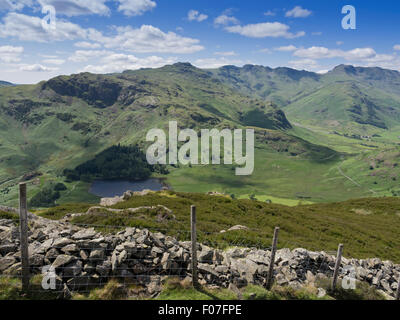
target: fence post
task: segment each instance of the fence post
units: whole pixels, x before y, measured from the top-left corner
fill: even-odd
[[[192,205],[191,208],[191,236],[192,256],[192,281],[193,287],[197,288],[198,286],[198,271],[197,266],[198,268],[197,255],[197,241],[196,220],[196,206]]]
[[[275,259],[275,253],[276,255],[278,236],[280,228],[278,227],[276,227],[274,231],[274,234],[272,244],[271,255],[270,260],[269,271],[267,276],[267,280],[266,287],[268,290],[272,287],[273,279],[273,274]]]
[[[396,293],[396,300],[400,300],[400,277],[399,277],[397,290]]]
[[[343,250],[343,244],[339,244],[337,254],[335,266],[332,282],[332,290],[336,290],[337,281],[339,273],[339,270],[341,262]]]
[[[20,205],[19,209],[20,223],[20,248],[21,254],[22,276],[22,286],[24,293],[28,292],[29,288],[30,276],[29,255],[28,250],[28,231],[27,208],[27,188],[26,183],[19,183],[19,195]]]

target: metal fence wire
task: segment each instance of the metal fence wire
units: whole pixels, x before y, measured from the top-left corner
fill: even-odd
[[[197,229],[196,207],[192,206],[190,210],[191,229],[187,231],[181,223],[172,228],[152,228],[148,229],[113,225],[79,224],[66,221],[52,221],[28,214],[26,207],[26,190],[21,184],[20,221],[0,219],[0,278],[1,282],[18,280],[22,282],[23,290],[27,292],[41,292],[47,290],[65,295],[71,292],[90,293],[96,288],[101,288],[113,280],[123,287],[134,292],[157,297],[166,281],[172,278],[195,287],[206,286],[240,288],[252,283],[270,289],[274,283],[281,286],[286,285],[297,287],[314,282],[318,277],[328,279],[334,291],[339,278],[354,276],[380,288],[393,297],[399,299],[399,290],[400,266],[384,264],[378,259],[367,261],[342,258],[343,245],[339,245],[338,252],[315,252],[300,248],[291,250],[286,248],[297,248],[296,243],[286,242],[278,243],[279,227],[275,228],[270,246],[265,245],[265,239],[254,241],[250,248],[240,235],[251,230],[238,226],[238,231],[209,232]],[[369,273],[357,274],[366,263],[377,270],[372,277]],[[391,273],[388,277],[388,267]]]

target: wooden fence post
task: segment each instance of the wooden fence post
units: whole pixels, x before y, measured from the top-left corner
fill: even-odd
[[[271,289],[273,281],[273,275],[275,259],[275,253],[276,255],[278,236],[280,228],[278,227],[276,227],[274,231],[274,234],[272,244],[270,261],[269,270],[267,277],[267,280],[266,287],[268,290]]]
[[[336,290],[338,276],[339,274],[339,270],[341,263],[342,256],[343,250],[343,244],[339,244],[337,254],[335,266],[332,282],[332,290]]]
[[[400,277],[399,277],[397,290],[396,291],[396,300],[400,300]]]
[[[192,205],[191,208],[191,235],[192,255],[192,281],[193,287],[197,288],[198,286],[198,271],[197,266],[198,268],[197,255],[197,241],[196,220],[196,206]]]
[[[30,273],[29,259],[28,246],[28,229],[27,206],[27,188],[26,183],[19,183],[19,195],[20,205],[19,209],[20,223],[20,248],[21,254],[22,276],[22,287],[24,292],[26,293],[29,291]]]

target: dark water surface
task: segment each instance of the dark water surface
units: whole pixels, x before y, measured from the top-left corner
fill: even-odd
[[[93,182],[91,186],[89,191],[90,193],[100,197],[107,197],[122,196],[124,192],[128,190],[135,191],[141,191],[145,189],[156,191],[162,190],[163,186],[161,180],[152,178],[142,181],[113,180],[97,180]]]

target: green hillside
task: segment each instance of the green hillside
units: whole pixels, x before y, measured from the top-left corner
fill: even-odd
[[[212,196],[203,194],[163,191],[140,196],[134,196],[130,200],[119,203],[111,208],[124,209],[159,204],[171,209],[175,218],[156,220],[157,212],[144,209],[136,213],[123,212],[117,213],[104,210],[93,211],[89,214],[79,216],[73,219],[73,223],[104,226],[103,230],[109,231],[108,226],[134,226],[167,233],[178,237],[182,240],[188,240],[190,236],[190,205],[197,205],[197,225],[199,241],[216,247],[237,246],[244,246],[270,247],[274,227],[280,226],[279,248],[304,248],[317,251],[335,251],[339,243],[344,243],[344,257],[365,258],[378,257],[396,262],[400,261],[398,230],[400,226],[400,198],[377,198],[350,200],[345,202],[307,205],[292,207],[249,200],[239,200],[221,196]],[[80,205],[51,208],[39,214],[50,219],[59,219],[69,212],[86,212],[89,206]],[[220,233],[221,230],[226,230],[235,225],[247,226],[249,230],[230,231],[225,233]]]
[[[304,71],[300,71],[282,67],[274,69],[268,67],[251,65],[246,65],[241,68],[233,66],[226,66],[213,70],[209,70],[216,78],[240,92],[247,95],[258,97],[265,100],[272,101],[279,106],[285,106],[290,102],[291,98],[318,87],[321,76],[315,73]]]
[[[216,77],[229,86],[245,94],[272,101],[282,108],[292,122],[300,122],[304,124],[317,124],[321,127],[329,127],[339,131],[366,135],[377,130],[392,128],[399,125],[400,103],[400,72],[378,68],[367,68],[342,65],[338,66],[326,74],[322,75],[305,71],[300,71],[287,68],[279,68],[273,69],[261,66],[247,65],[241,68],[229,66],[209,71]]]
[[[255,171],[251,177],[235,177],[234,166],[176,166],[168,168],[170,175],[161,175],[174,190],[198,192],[219,191],[241,197],[254,197],[265,200],[276,199],[283,203],[338,201],[350,198],[393,195],[395,182],[378,174],[372,182],[369,166],[359,166],[358,157],[379,151],[388,154],[398,147],[397,139],[400,135],[400,96],[397,88],[399,73],[383,69],[353,68],[341,65],[325,75],[285,68],[272,68],[248,65],[241,68],[228,66],[215,70],[202,70],[184,62],[156,69],[144,69],[117,74],[99,75],[85,73],[68,76],[60,76],[36,85],[17,86],[0,88],[0,204],[16,205],[17,201],[17,184],[22,180],[30,181],[31,197],[50,184],[64,182],[68,190],[63,190],[57,203],[82,201],[97,202],[98,198],[88,193],[90,183],[81,181],[65,181],[64,170],[74,168],[93,159],[103,151],[118,144],[126,146],[138,143],[143,150],[149,144],[143,143],[147,131],[152,128],[167,129],[169,120],[177,120],[180,128],[256,128]]]
[[[400,97],[393,98],[388,94],[379,89],[373,88],[368,88],[362,85],[351,82],[342,82],[327,85],[311,93],[298,97],[285,108],[286,113],[293,119],[307,123],[317,123],[341,131],[345,130],[349,131],[351,127],[355,124],[359,127],[363,125],[369,126],[370,130],[377,129],[387,129],[394,125],[398,125],[400,118]]]

